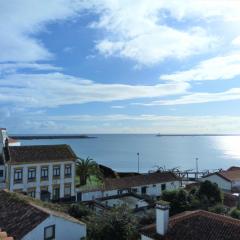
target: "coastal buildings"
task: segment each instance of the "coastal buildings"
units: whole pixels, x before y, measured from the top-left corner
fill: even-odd
[[[219,188],[225,191],[239,191],[240,189],[240,168],[236,167],[232,167],[225,171],[222,171],[217,172],[204,176],[202,179],[202,181],[208,180],[212,182],[217,184]]]
[[[191,211],[182,213],[169,218],[169,207],[168,203],[160,201],[156,206],[156,224],[152,224],[145,227],[140,230],[141,236],[141,240],[205,240],[228,239],[235,240],[239,240],[240,232],[240,221],[232,218],[217,214],[201,210]]]
[[[180,188],[181,184],[181,180],[178,176],[171,172],[153,172],[155,173],[144,174],[128,177],[118,178],[114,179],[110,178],[105,179],[102,186],[100,188],[78,192],[77,197],[78,201],[88,201],[93,200],[99,198],[114,196],[132,192],[141,195],[147,195],[151,197],[155,198],[160,196],[164,190],[172,190]]]
[[[75,162],[77,157],[69,145],[46,145],[24,146],[10,146],[8,143],[8,139],[4,131],[2,130],[1,138],[2,145],[0,157],[0,173],[1,189],[6,188],[11,191],[24,193],[32,197],[44,200],[51,200],[55,201],[64,200],[75,200]]]
[[[0,228],[6,232],[16,240],[55,240],[53,239],[62,240],[80,240],[86,238],[86,225],[82,222],[70,216],[65,213],[54,210],[52,204],[43,204],[39,201],[16,193],[12,193],[7,191],[1,190],[0,193]]]

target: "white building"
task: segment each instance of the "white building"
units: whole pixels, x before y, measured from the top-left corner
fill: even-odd
[[[0,187],[9,189],[10,191],[26,193],[32,197],[44,200],[75,200],[75,162],[77,158],[69,145],[47,145],[25,146],[12,146],[8,145],[7,137],[5,131],[1,131],[2,141],[3,147],[0,156]]]
[[[0,228],[7,232],[11,236],[16,240],[78,240],[85,239],[86,235],[86,225],[82,222],[64,213],[53,210],[48,207],[52,207],[50,203],[46,209],[46,203],[43,208],[40,204],[39,206],[40,202],[35,201],[31,198],[18,194],[16,194],[1,190],[0,193]]]
[[[154,173],[144,174],[135,176],[112,179],[113,178],[105,179],[102,187],[97,189],[79,192],[78,191],[77,200],[80,201],[90,201],[95,199],[100,198],[119,195],[131,192],[141,195],[146,195],[150,196],[154,198],[161,196],[163,190],[172,190],[177,189],[181,187],[181,179],[172,172],[156,172]]]
[[[217,184],[219,188],[225,191],[239,191],[240,189],[240,169],[238,168],[229,168],[229,169],[225,171],[221,171],[213,173],[203,177],[201,180],[202,181],[208,180],[209,181]]]

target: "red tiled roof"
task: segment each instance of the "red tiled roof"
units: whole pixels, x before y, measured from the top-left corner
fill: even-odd
[[[231,167],[227,169],[227,171],[240,170],[240,167],[235,166],[231,166]]]
[[[12,138],[8,137],[8,142],[10,143],[14,143],[18,142],[18,141]]]
[[[125,189],[138,186],[141,186],[153,184],[181,180],[178,176],[171,172],[157,172],[153,173],[145,174],[135,176],[112,179],[114,178],[108,178],[104,180],[104,189],[107,190],[121,189]]]
[[[218,172],[212,173],[203,177],[204,178],[214,175],[218,175],[218,176],[223,178],[227,181],[231,182],[233,181],[240,180],[240,169],[235,169],[233,170],[220,171]]]
[[[62,145],[44,145],[22,146],[10,146],[9,149],[9,153],[10,159],[9,164],[17,164],[37,162],[62,161],[72,161],[77,159],[77,157],[69,145],[64,144]]]
[[[240,240],[240,221],[232,218],[217,214],[201,210],[196,210],[198,211],[187,212],[174,216],[170,218],[168,230],[166,234],[162,236],[156,233],[156,225],[154,224],[150,225],[146,227],[142,228],[141,233],[151,239],[158,240],[220,240]]]

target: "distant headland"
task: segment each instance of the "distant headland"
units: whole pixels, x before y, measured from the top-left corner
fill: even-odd
[[[30,140],[47,139],[80,139],[93,138],[97,138],[93,136],[83,135],[84,134],[77,135],[73,135],[65,134],[67,135],[62,134],[64,135],[11,135],[10,137],[15,139],[22,140]]]

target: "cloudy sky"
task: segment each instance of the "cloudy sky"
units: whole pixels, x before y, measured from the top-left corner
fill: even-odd
[[[85,0],[15,0],[7,1],[1,0],[0,8],[0,127],[7,127],[10,133],[187,133],[240,133],[240,0]]]

